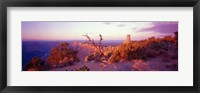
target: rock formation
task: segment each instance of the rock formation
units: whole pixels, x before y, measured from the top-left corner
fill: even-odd
[[[131,36],[132,35],[128,34],[126,40],[125,39],[124,43],[131,43]]]

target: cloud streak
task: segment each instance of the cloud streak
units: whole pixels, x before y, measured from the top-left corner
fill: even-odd
[[[136,32],[154,32],[164,34],[172,34],[177,31],[178,31],[178,22],[152,22],[152,23],[146,26],[139,28],[137,28]]]
[[[123,27],[127,25],[125,24],[121,24],[117,25],[119,27]]]

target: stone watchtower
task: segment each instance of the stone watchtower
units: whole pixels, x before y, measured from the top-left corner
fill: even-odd
[[[131,36],[132,35],[128,34],[126,40],[125,39],[124,43],[131,43]]]

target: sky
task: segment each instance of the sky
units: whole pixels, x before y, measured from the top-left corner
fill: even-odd
[[[86,40],[86,37],[85,37],[81,35],[86,35],[86,34],[95,40],[99,40],[99,34],[101,34],[102,35],[104,40],[125,40],[128,33],[129,35],[130,33],[132,41],[133,40],[141,40],[146,39],[153,36],[156,37],[162,37],[170,35],[173,36],[174,32],[178,31],[178,22],[174,21],[156,22],[126,22],[128,21],[122,22],[108,22],[110,21],[102,22],[90,22],[74,22],[76,21],[70,22],[58,22],[48,21],[44,22],[36,21],[23,21],[21,25],[22,33],[22,40],[25,41],[37,40],[46,41],[51,41],[80,40]]]

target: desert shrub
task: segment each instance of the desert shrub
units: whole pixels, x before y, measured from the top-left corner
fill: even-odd
[[[174,50],[174,46],[173,46],[175,42],[175,38],[171,36],[167,36],[163,38],[158,38],[152,37],[145,40],[138,41],[134,41],[130,43],[125,43],[120,45],[116,48],[114,50],[112,53],[111,57],[109,58],[108,62],[118,62],[122,60],[123,61],[128,61],[136,59],[139,60],[146,60],[148,58],[154,58],[160,56],[168,57],[169,55],[167,51],[172,50]]]
[[[163,39],[167,41],[174,42],[175,42],[175,37],[169,36],[165,36]]]
[[[75,71],[90,71],[90,69],[86,66],[84,64],[84,66],[76,68]]]
[[[113,54],[108,60],[108,62],[112,63],[113,62],[119,62],[121,59],[120,52],[117,50],[115,50]]]
[[[159,52],[155,50],[151,49],[150,49],[145,52],[145,53],[148,58],[154,58],[158,56],[159,56]]]
[[[178,32],[174,32],[175,36],[174,39],[175,37],[175,44],[174,44],[177,48],[178,46]]]
[[[167,44],[163,41],[159,42],[155,42],[150,44],[150,48],[156,50],[163,49],[167,51],[168,49],[168,48]]]
[[[162,57],[161,60],[161,61],[165,62],[169,62],[170,60],[170,59],[166,57]]]
[[[167,50],[161,49],[159,49],[159,54],[161,54],[161,55],[167,52],[165,51]]]
[[[169,56],[170,55],[166,52],[162,54],[162,56],[168,58]]]
[[[97,62],[100,62],[101,60],[100,61],[101,56],[102,55],[97,52],[95,50],[93,53],[85,57],[84,60],[86,62],[95,60],[93,61]]]
[[[139,59],[137,60],[141,59],[145,59],[144,60],[146,59],[146,55],[144,54],[145,50],[146,49],[142,46],[135,44],[136,45],[132,44],[121,44],[123,45],[119,46],[119,48],[116,48],[113,53],[109,60],[109,61],[114,62],[119,62],[120,60],[125,61],[129,61],[135,59]]]
[[[63,56],[60,50],[56,47],[54,48],[52,48],[51,51],[50,55],[48,57],[48,61],[52,67],[55,67],[59,62],[62,58]]]
[[[149,43],[151,43],[156,42],[156,38],[155,37],[152,37],[148,38],[146,42]]]
[[[61,61],[60,60],[59,64],[57,64],[57,68],[58,67],[70,66],[74,64],[74,60],[73,62],[74,59],[73,58],[69,59],[66,57]]]
[[[90,61],[95,60],[95,55],[93,54],[90,55],[86,57],[88,57],[87,60]]]
[[[71,50],[68,46],[69,44],[65,42],[63,43],[62,43],[59,45],[51,49],[50,55],[48,57],[48,61],[51,67],[56,67],[56,66],[60,67],[68,65],[73,63],[74,62],[78,62],[79,60],[77,56],[78,51],[76,51],[72,49]]]
[[[48,69],[48,68],[49,67],[44,65],[44,61],[41,59],[37,57],[33,57],[31,61],[26,64],[24,70],[27,71],[40,71]]]
[[[160,49],[159,51],[159,55],[163,56],[164,57],[169,57],[169,55],[167,51],[163,49]]]
[[[173,60],[178,60],[178,52],[174,52],[170,58]]]
[[[33,68],[29,68],[25,71],[40,71],[36,68],[32,67]]]
[[[137,48],[132,48],[130,49],[132,50],[128,51],[126,59],[129,60],[135,59],[140,60],[141,59],[146,60],[145,48],[141,47],[135,47]]]

